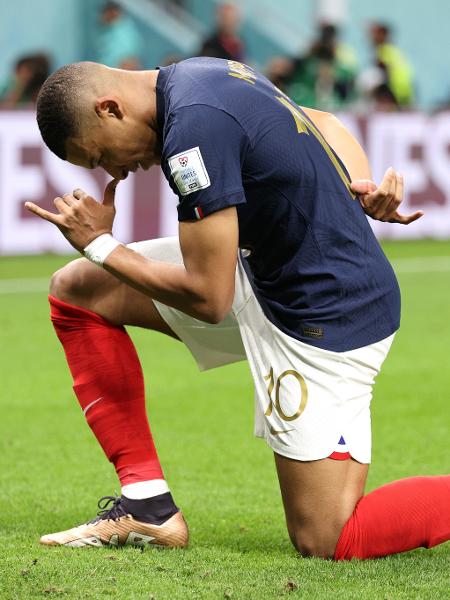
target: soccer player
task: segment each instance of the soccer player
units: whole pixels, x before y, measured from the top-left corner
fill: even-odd
[[[27,202],[27,209],[55,224],[83,256],[55,273],[51,285],[51,317],[73,375],[75,392],[88,422],[121,480],[121,496],[89,523],[67,531],[43,536],[42,543],[78,546],[129,543],[186,546],[188,538],[187,527],[171,495],[160,466],[147,421],[141,367],[124,325],[138,325],[182,339],[202,370],[247,357],[255,385],[255,434],[265,439],[274,452],[290,537],[301,555],[341,559],[378,557],[422,546],[430,547],[450,539],[450,476],[401,479],[363,496],[371,453],[370,406],[373,384],[399,326],[400,300],[396,278],[368,224],[364,211],[379,219],[408,224],[422,215],[399,215],[403,181],[391,168],[378,189],[372,182],[366,157],[352,135],[330,114],[299,108],[260,74],[240,62],[194,58],[156,71],[127,72],[88,62],[65,66],[47,80],[38,99],[37,116],[44,143],[61,158],[90,169],[101,165],[113,178],[100,204],[80,189],[55,199],[56,214]],[[178,197],[179,237],[124,245],[112,237],[115,185],[132,171],[159,163]]]

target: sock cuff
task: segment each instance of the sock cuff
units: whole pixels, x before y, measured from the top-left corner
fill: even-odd
[[[129,499],[136,500],[145,499],[164,494],[170,491],[166,481],[163,479],[160,478],[156,479],[131,483],[122,486],[121,491],[122,495]]]
[[[81,318],[92,321],[98,324],[109,327],[121,330],[125,329],[121,326],[117,326],[104,318],[100,315],[88,309],[72,304],[63,301],[51,295],[48,295],[48,299],[51,309],[51,321],[58,324],[69,324],[74,319],[79,320]]]

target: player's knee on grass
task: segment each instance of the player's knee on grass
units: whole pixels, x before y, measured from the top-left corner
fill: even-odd
[[[304,527],[292,526],[288,528],[291,541],[296,549],[302,557],[314,557],[326,559],[333,558],[340,531],[337,535],[335,530],[325,531],[321,529],[310,527]]]
[[[290,538],[297,551],[304,557],[315,557],[329,559],[334,557],[336,547],[343,528],[349,517],[349,509],[338,506],[334,509],[329,505],[325,511],[318,511],[311,507],[290,515],[287,521],[287,526]]]

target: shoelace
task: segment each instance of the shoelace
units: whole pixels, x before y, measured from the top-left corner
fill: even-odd
[[[100,520],[116,520],[128,514],[125,510],[121,503],[121,497],[109,496],[103,496],[98,502],[98,506],[101,510],[97,513],[97,517],[93,519],[90,523],[96,522]],[[111,507],[108,506],[112,503]]]

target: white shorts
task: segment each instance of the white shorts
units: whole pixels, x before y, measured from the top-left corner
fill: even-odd
[[[264,438],[272,449],[283,456],[302,461],[316,460],[328,457],[338,458],[350,455],[360,463],[371,463],[371,429],[370,406],[374,381],[391,346],[394,336],[362,348],[345,352],[331,352],[303,343],[283,333],[266,318],[255,295],[242,265],[238,260],[234,303],[230,313],[220,324],[214,325],[202,322],[160,302],[154,301],[155,306],[168,325],[189,349],[201,371],[246,359],[249,363],[255,386],[255,435]],[[131,243],[130,248],[150,259],[182,264],[182,257],[177,237]]]

